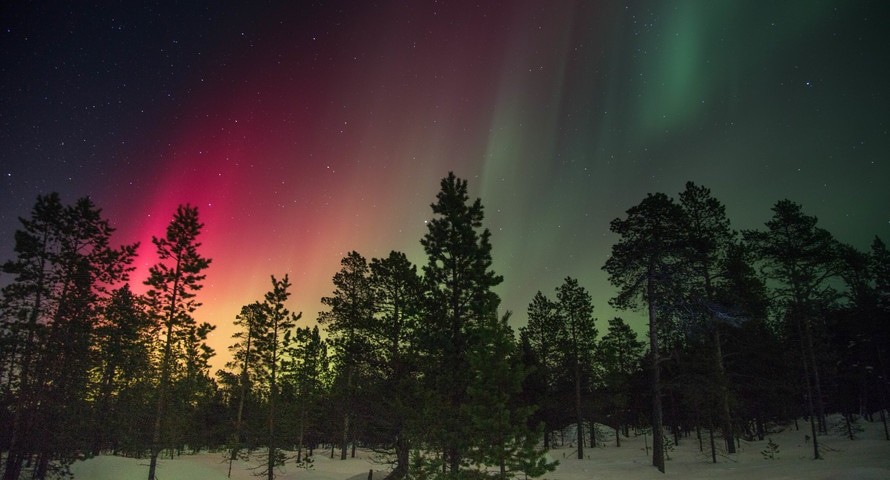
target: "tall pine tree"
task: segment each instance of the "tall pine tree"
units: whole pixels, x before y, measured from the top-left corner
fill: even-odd
[[[773,294],[782,307],[791,331],[795,331],[799,344],[812,431],[815,459],[820,458],[817,435],[826,431],[820,369],[816,351],[816,331],[821,325],[821,307],[836,294],[828,281],[839,274],[841,264],[837,260],[838,244],[829,232],[817,226],[817,218],[804,214],[801,206],[786,199],[776,203],[773,208],[773,217],[766,223],[766,231],[744,231],[744,238],[758,255],[762,273],[776,284]]]
[[[558,373],[561,369],[562,346],[565,342],[566,331],[557,310],[557,304],[538,290],[527,310],[528,322],[525,327],[520,328],[520,334],[533,354],[534,365],[537,370],[532,374],[540,379],[543,390],[540,394],[540,404],[537,416],[544,421],[544,448],[550,448],[550,432],[562,426],[562,400],[557,396],[559,380],[562,376]]]
[[[431,426],[431,446],[441,449],[447,470],[453,476],[458,476],[465,459],[465,455],[473,440],[467,435],[470,422],[464,409],[470,378],[469,353],[480,345],[478,334],[485,320],[496,314],[499,299],[491,289],[502,282],[502,278],[492,271],[490,232],[482,227],[483,209],[480,199],[470,202],[466,182],[449,173],[441,182],[436,202],[431,205],[435,217],[427,223],[428,231],[421,241],[429,261],[424,268],[427,325],[423,326],[427,370],[424,375],[434,402],[428,415],[436,419]]]
[[[565,332],[563,337],[566,360],[565,364],[571,371],[573,375],[577,445],[577,459],[583,459],[584,435],[584,419],[582,399],[582,393],[589,391],[592,383],[592,357],[595,346],[597,331],[594,324],[593,307],[589,293],[573,278],[567,277],[562,285],[556,289],[557,299],[557,311],[559,319],[562,323],[561,330]],[[592,432],[590,446],[595,446],[593,433]]]
[[[735,442],[732,424],[729,387],[724,365],[720,334],[725,322],[721,321],[721,314],[726,312],[726,306],[717,305],[716,283],[723,275],[724,260],[727,250],[732,244],[734,237],[724,206],[713,196],[708,188],[687,181],[685,189],[679,196],[679,203],[687,218],[687,231],[690,257],[693,273],[690,277],[692,294],[691,309],[706,321],[705,331],[710,331],[714,374],[702,388],[715,388],[718,411],[726,448],[728,453],[735,453]]]
[[[419,399],[417,380],[417,338],[421,306],[421,280],[414,265],[409,261],[404,253],[392,251],[385,259],[372,259],[370,266],[370,282],[374,313],[366,333],[369,350],[367,361],[380,398],[371,416],[373,424],[391,445],[395,456],[392,473],[388,476],[389,480],[398,480],[406,475],[409,467],[410,443],[410,422],[417,421],[414,411]]]
[[[637,339],[636,334],[620,317],[610,319],[607,332],[602,338],[597,348],[596,357],[603,369],[604,380],[608,393],[608,403],[612,410],[613,426],[616,438],[616,446],[620,446],[621,431],[623,426],[627,435],[627,425],[631,421],[626,413],[631,402],[631,381],[633,376],[639,369],[645,345]]]
[[[321,302],[331,310],[319,314],[318,322],[325,326],[331,338],[330,342],[336,352],[339,371],[341,377],[338,383],[342,409],[341,459],[346,459],[350,437],[355,440],[355,418],[356,404],[355,386],[360,365],[365,355],[366,345],[363,333],[368,329],[372,314],[373,302],[370,285],[370,270],[366,259],[357,252],[351,251],[341,261],[341,269],[332,277],[335,289],[331,297],[322,297]]]
[[[687,228],[685,216],[681,208],[663,193],[648,194],[640,204],[629,209],[626,218],[613,220],[610,225],[611,231],[619,235],[619,240],[612,248],[611,254],[603,268],[608,273],[610,282],[619,289],[618,295],[609,301],[617,308],[628,309],[646,305],[648,310],[651,369],[650,387],[652,395],[653,464],[663,473],[665,469],[665,456],[662,426],[663,420],[660,373],[659,324],[660,320],[658,314],[662,302],[668,303],[677,296],[678,285],[683,283],[687,274],[685,260],[688,256],[685,232]]]
[[[155,480],[158,455],[162,448],[163,430],[169,391],[171,387],[171,372],[177,362],[178,341],[196,324],[192,314],[201,304],[195,300],[196,292],[202,288],[202,283],[206,275],[202,272],[210,266],[211,260],[200,255],[197,249],[202,245],[197,240],[203,226],[199,221],[197,208],[189,205],[180,205],[168,226],[164,237],[153,237],[152,241],[156,248],[158,263],[150,268],[149,277],[145,282],[149,289],[146,295],[148,309],[161,331],[163,344],[159,367],[160,371],[151,445],[148,480]]]
[[[293,342],[293,331],[302,313],[293,313],[284,305],[292,293],[288,291],[291,285],[287,274],[283,279],[279,280],[272,276],[272,290],[266,293],[262,307],[262,319],[259,323],[256,338],[256,350],[260,363],[262,380],[267,390],[267,456],[261,473],[269,480],[274,480],[276,468],[284,462],[279,449],[279,433],[276,428],[280,415],[277,410],[280,387],[279,382],[287,364],[286,354]]]

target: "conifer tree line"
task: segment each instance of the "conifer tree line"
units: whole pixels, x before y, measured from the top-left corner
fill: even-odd
[[[221,461],[250,460],[257,476],[272,479],[285,468],[311,468],[316,455],[350,459],[359,447],[374,450],[389,467],[391,480],[540,477],[556,467],[544,453],[557,444],[570,444],[578,458],[589,458],[597,448],[614,448],[631,435],[650,436],[653,465],[664,472],[667,447],[693,441],[713,459],[734,453],[741,439],[763,438],[771,427],[808,418],[814,458],[820,457],[819,438],[839,427],[852,439],[857,421],[882,421],[887,439],[888,357],[890,342],[890,255],[880,238],[866,252],[840,243],[797,203],[779,200],[760,230],[734,231],[722,205],[707,188],[690,183],[676,197],[651,193],[609,225],[618,238],[603,268],[615,289],[612,306],[647,316],[647,331],[640,336],[622,319],[597,320],[590,294],[577,278],[566,277],[561,285],[546,286],[529,301],[527,323],[515,332],[493,289],[505,280],[493,270],[493,250],[481,200],[470,200],[467,182],[451,174],[442,180],[422,242],[426,263],[416,266],[401,251],[369,260],[355,250],[343,258],[317,321],[305,320],[289,300],[292,293],[289,277],[272,275],[264,298],[248,299],[235,319],[226,369],[211,373],[208,360],[216,353],[205,343],[214,326],[194,320],[210,259],[202,256],[198,208],[183,204],[151,244],[158,260],[145,280],[130,278],[139,245],[113,245],[113,228],[88,197],[65,205],[57,194],[40,196],[16,233],[14,258],[3,264],[0,333],[0,463],[3,480],[64,477],[73,461],[104,453],[148,458],[148,480],[158,477],[157,458],[209,449],[221,452]],[[842,413],[843,425],[828,425],[828,413]]]

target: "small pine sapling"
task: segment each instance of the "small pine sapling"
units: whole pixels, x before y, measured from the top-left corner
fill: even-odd
[[[663,436],[663,449],[665,460],[668,461],[672,459],[670,455],[674,450],[674,443],[669,436]]]
[[[761,451],[763,458],[769,460],[774,460],[778,458],[779,449],[779,445],[773,441],[771,437],[768,438],[768,443],[765,449]]]

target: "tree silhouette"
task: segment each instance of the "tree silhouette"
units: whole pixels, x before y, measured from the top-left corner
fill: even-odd
[[[567,365],[572,371],[574,383],[574,391],[576,430],[578,447],[577,454],[578,459],[583,459],[584,436],[582,402],[582,380],[588,386],[592,381],[590,369],[592,362],[592,357],[595,346],[597,331],[594,325],[593,307],[589,293],[579,285],[576,279],[567,276],[562,285],[556,289],[557,301],[557,315],[562,324],[560,328],[564,333],[563,338],[565,351],[567,358]],[[595,446],[593,432],[591,438],[591,446]]]
[[[550,431],[562,426],[561,401],[557,395],[559,386],[558,382],[562,377],[558,373],[562,365],[561,358],[561,346],[565,344],[565,326],[558,314],[556,303],[538,291],[533,298],[527,309],[528,319],[527,325],[520,328],[520,335],[525,341],[533,354],[535,370],[533,374],[541,380],[543,390],[538,401],[539,415],[545,424],[544,439],[544,448],[550,448]]]
[[[307,435],[315,427],[310,416],[310,412],[317,412],[326,390],[330,371],[327,344],[321,337],[318,326],[312,328],[304,327],[296,329],[292,345],[287,353],[289,360],[285,370],[286,380],[292,384],[296,395],[297,421],[297,465],[304,465],[310,461],[311,455],[307,452],[305,456],[303,451],[307,443]]]
[[[293,330],[302,315],[293,313],[284,305],[292,293],[288,291],[291,285],[287,274],[280,280],[272,276],[272,290],[266,293],[262,307],[262,315],[256,333],[256,352],[260,362],[262,380],[268,390],[267,441],[268,454],[261,473],[269,480],[274,480],[275,470],[283,461],[279,453],[276,426],[279,416],[277,411],[279,392],[279,377],[286,368],[287,360],[285,356],[293,341]]]
[[[93,415],[94,435],[91,451],[93,455],[98,455],[102,449],[116,443],[126,432],[125,424],[140,410],[134,405],[127,405],[125,400],[132,396],[128,392],[133,392],[138,399],[142,394],[138,391],[148,385],[151,362],[150,355],[152,322],[142,307],[140,298],[131,292],[128,284],[113,292],[96,327],[94,343],[98,361],[96,368],[99,380],[98,395]]]
[[[379,389],[380,401],[374,403],[380,407],[374,410],[372,421],[376,427],[391,439],[395,456],[393,470],[388,479],[397,480],[408,474],[411,434],[409,424],[413,419],[415,408],[419,400],[417,380],[417,339],[420,314],[422,310],[421,300],[422,288],[416,267],[409,261],[404,253],[392,251],[385,259],[372,259],[370,266],[370,283],[374,306],[374,313],[366,333],[366,337],[369,347],[368,363]]]
[[[708,188],[687,181],[684,191],[679,194],[679,203],[687,218],[687,230],[690,258],[693,274],[690,279],[691,283],[693,310],[706,321],[705,331],[709,331],[711,335],[713,374],[701,388],[716,388],[716,393],[720,422],[727,452],[731,454],[735,452],[735,441],[732,426],[728,381],[724,366],[720,332],[724,322],[720,320],[724,307],[717,304],[716,287],[715,283],[723,274],[724,258],[727,250],[734,240],[734,235],[730,228],[730,222],[726,215],[724,205],[712,196]]]
[[[335,289],[331,297],[322,297],[321,302],[331,310],[319,314],[318,322],[325,326],[331,337],[330,342],[336,352],[342,380],[338,385],[342,385],[341,395],[343,408],[342,415],[341,459],[346,459],[350,436],[355,437],[355,394],[354,390],[358,365],[362,358],[366,347],[364,339],[360,334],[367,329],[372,315],[373,302],[369,278],[370,272],[366,259],[357,252],[353,251],[341,260],[341,270],[336,273],[333,278]]]
[[[630,383],[633,375],[639,370],[645,344],[637,339],[636,333],[620,318],[610,318],[607,332],[602,338],[597,348],[596,357],[603,370],[604,380],[608,393],[609,403],[613,410],[614,426],[616,438],[616,445],[620,447],[620,439],[621,427],[627,428],[628,419],[626,411],[630,403]]]
[[[467,389],[470,381],[468,355],[472,349],[479,348],[477,332],[486,319],[496,315],[499,299],[491,289],[502,282],[502,278],[492,271],[490,232],[482,228],[483,208],[479,198],[470,204],[466,181],[450,174],[440,182],[441,189],[435,203],[431,205],[435,217],[427,223],[428,231],[421,241],[429,261],[424,268],[426,298],[427,322],[422,328],[426,386],[437,402],[429,407],[431,447],[441,448],[448,472],[452,475],[458,475],[472,440],[467,434],[470,423],[463,405],[467,402]]]
[[[108,290],[127,280],[137,245],[122,246],[118,249],[110,248],[110,238],[114,230],[89,198],[81,198],[72,205],[63,205],[57,193],[38,197],[29,219],[20,219],[23,228],[16,231],[15,245],[16,259],[5,263],[2,271],[14,276],[14,280],[3,288],[3,337],[10,350],[4,349],[9,401],[13,408],[3,479],[18,479],[26,459],[33,469],[32,477],[42,479],[54,468],[66,469],[68,463],[91,447],[80,432],[90,430],[88,394],[93,366],[92,348],[98,314],[108,298]],[[34,454],[37,462],[30,462]]]
[[[227,364],[228,368],[239,369],[238,382],[238,404],[229,456],[228,474],[230,478],[233,461],[237,458],[243,442],[244,422],[244,408],[247,397],[251,392],[251,386],[257,375],[257,357],[254,344],[264,319],[262,303],[256,302],[243,306],[233,325],[241,329],[232,334],[236,342],[228,348],[234,358]]]
[[[612,220],[610,230],[620,236],[618,242],[612,246],[612,251],[603,268],[608,273],[610,282],[619,289],[618,295],[609,301],[617,308],[635,308],[644,302],[648,307],[650,352],[652,373],[650,384],[652,395],[653,463],[661,472],[665,471],[662,424],[662,409],[660,379],[659,320],[657,313],[661,302],[671,302],[672,297],[676,298],[678,285],[682,284],[687,273],[684,261],[688,254],[685,233],[687,227],[685,216],[681,208],[663,193],[648,194],[640,204],[629,209],[626,218]]]
[[[152,241],[155,246],[159,262],[150,268],[149,277],[145,282],[149,289],[146,295],[148,310],[163,332],[163,348],[160,361],[160,373],[151,446],[148,480],[155,480],[157,460],[162,444],[162,427],[165,417],[171,380],[171,370],[177,360],[175,348],[177,340],[196,325],[191,315],[200,304],[195,300],[196,292],[201,289],[205,274],[201,273],[209,266],[211,260],[200,255],[197,249],[202,245],[196,240],[203,226],[199,221],[197,208],[186,205],[177,208],[164,237],[153,237]]]
[[[796,332],[799,342],[811,423],[815,459],[821,458],[818,448],[817,430],[826,431],[823,399],[819,368],[815,348],[814,332],[820,312],[820,305],[835,294],[827,281],[839,273],[839,263],[837,259],[837,243],[829,232],[816,226],[818,219],[804,214],[800,205],[788,200],[781,200],[774,205],[772,218],[766,222],[767,231],[744,231],[744,238],[754,249],[760,260],[762,273],[778,285],[773,290],[784,311],[786,319]]]

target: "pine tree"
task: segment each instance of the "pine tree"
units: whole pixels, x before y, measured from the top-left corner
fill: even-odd
[[[262,380],[268,390],[267,439],[268,454],[261,473],[269,480],[274,480],[275,469],[284,461],[278,449],[278,433],[275,428],[279,417],[277,404],[280,390],[279,377],[284,374],[287,362],[286,354],[293,344],[293,331],[302,314],[290,312],[285,303],[291,295],[289,278],[286,274],[283,279],[279,280],[272,276],[272,289],[265,294],[262,312],[262,319],[259,323],[256,338],[256,352],[260,361]]]
[[[677,293],[677,285],[682,284],[686,271],[685,259],[688,255],[685,234],[686,228],[683,210],[663,193],[648,194],[640,204],[628,210],[626,219],[614,219],[610,225],[611,231],[619,235],[619,241],[613,245],[611,254],[603,268],[609,275],[610,282],[619,289],[618,295],[609,302],[617,308],[635,308],[644,302],[648,308],[650,353],[652,373],[650,384],[652,395],[653,465],[663,472],[665,468],[660,371],[659,326],[658,313],[662,302],[668,303]]]
[[[583,459],[584,433],[583,425],[582,390],[588,390],[592,380],[591,375],[592,357],[596,340],[597,332],[593,315],[593,307],[589,293],[579,285],[576,279],[567,276],[562,285],[557,288],[557,311],[558,317],[563,324],[561,330],[565,332],[564,338],[565,344],[564,348],[567,355],[567,366],[573,372],[576,428],[578,448],[577,453],[578,459]],[[591,445],[596,446],[592,440]]]
[[[205,446],[209,446],[217,435],[219,426],[216,418],[207,418],[215,401],[216,385],[209,374],[210,368],[209,360],[216,354],[207,343],[208,335],[215,329],[214,325],[203,322],[190,326],[184,333],[180,341],[182,358],[179,366],[180,376],[174,380],[173,391],[178,392],[171,397],[172,403],[176,404],[179,415],[183,420],[176,425],[181,430],[178,436],[181,445],[189,445],[194,452]]]
[[[764,280],[753,267],[751,251],[742,244],[735,244],[728,249],[723,268],[724,276],[716,285],[716,295],[720,304],[730,306],[736,315],[746,320],[733,330],[733,335],[725,337],[724,354],[727,374],[737,379],[732,383],[740,405],[739,411],[747,416],[741,424],[752,424],[758,438],[763,439],[766,432],[765,427],[767,421],[789,420],[796,415],[798,393],[792,388],[796,382],[792,370],[776,366],[794,364],[787,347],[783,346],[777,326],[768,317],[770,305],[768,292]]]
[[[140,409],[127,408],[124,400],[132,397],[131,392],[139,398],[138,389],[147,385],[150,368],[151,321],[143,309],[138,296],[134,294],[128,284],[112,292],[109,302],[105,306],[95,332],[94,347],[98,361],[95,375],[99,380],[96,404],[93,414],[93,435],[92,454],[97,455],[105,448],[114,447],[126,433],[125,425]],[[138,440],[131,439],[125,443],[131,443]]]
[[[827,298],[835,295],[827,281],[839,274],[840,264],[837,260],[837,244],[829,232],[817,226],[817,218],[804,214],[800,205],[788,200],[781,200],[774,205],[772,218],[766,222],[767,231],[745,231],[744,237],[758,255],[761,265],[761,271],[767,278],[777,283],[774,295],[784,308],[787,321],[797,333],[800,349],[810,415],[814,448],[814,458],[820,458],[816,424],[822,432],[826,431],[820,372],[816,356],[815,333],[821,306]]]
[[[385,432],[388,441],[392,442],[395,459],[389,480],[398,480],[407,474],[410,461],[410,439],[409,424],[419,398],[416,374],[418,368],[416,355],[417,343],[417,332],[421,310],[421,280],[414,265],[409,261],[404,253],[392,251],[385,259],[372,259],[370,266],[370,284],[373,301],[373,316],[365,334],[369,349],[367,360],[378,389],[380,398],[372,418],[379,431]]]
[[[9,449],[5,459],[4,479],[17,479],[23,469],[23,461],[36,455],[32,477],[42,479],[54,468],[65,470],[68,463],[90,448],[81,432],[89,429],[90,406],[87,400],[93,361],[91,349],[97,315],[107,298],[107,289],[127,280],[137,245],[122,246],[118,249],[110,248],[110,238],[114,230],[89,198],[81,198],[72,205],[64,205],[56,193],[45,196],[39,196],[29,219],[20,219],[23,228],[16,232],[16,259],[3,264],[3,271],[14,276],[14,280],[3,288],[2,332],[9,351],[4,350],[8,402],[12,407],[12,418],[9,427]]]
[[[159,262],[150,268],[149,277],[145,282],[149,289],[146,295],[148,309],[153,319],[161,329],[163,337],[163,346],[159,366],[160,372],[151,446],[148,479],[155,480],[157,459],[162,447],[163,427],[171,382],[171,372],[177,362],[177,340],[194,327],[195,321],[191,315],[201,305],[195,300],[196,292],[201,289],[206,275],[202,273],[212,261],[200,255],[197,249],[202,245],[196,240],[203,226],[199,221],[197,207],[180,205],[168,226],[165,237],[153,237],[152,241],[155,246]]]
[[[735,441],[732,425],[729,388],[724,365],[721,344],[721,314],[727,308],[716,304],[715,281],[724,274],[720,270],[727,250],[734,240],[734,235],[730,228],[730,223],[722,203],[712,196],[708,188],[687,181],[685,190],[679,194],[680,205],[687,218],[687,231],[691,265],[694,273],[691,277],[693,296],[692,307],[706,322],[705,330],[710,331],[711,339],[714,378],[710,379],[704,387],[711,385],[716,386],[719,416],[727,453],[735,453]]]
[[[341,396],[343,403],[342,417],[343,421],[341,441],[341,459],[346,459],[350,437],[355,438],[355,423],[356,398],[354,389],[359,367],[366,353],[366,345],[361,333],[367,329],[372,315],[373,303],[370,286],[370,271],[366,259],[357,252],[353,251],[341,260],[341,270],[334,275],[333,282],[335,289],[331,297],[322,297],[321,302],[331,310],[319,314],[318,322],[325,326],[331,338],[331,344],[336,351],[342,380],[338,384],[342,386]]]
[[[287,353],[289,360],[285,370],[286,380],[292,384],[296,394],[297,402],[297,456],[296,461],[298,465],[305,465],[311,462],[311,456],[308,452],[304,455],[308,437],[316,427],[312,422],[317,415],[310,415],[314,412],[317,413],[328,384],[330,371],[327,343],[321,338],[317,325],[311,329],[307,327],[297,328],[294,337],[294,341]]]
[[[527,310],[528,324],[520,329],[521,338],[525,339],[534,357],[534,375],[540,378],[542,390],[540,394],[540,404],[538,416],[544,420],[544,448],[550,448],[550,431],[560,427],[560,423],[562,416],[560,399],[556,396],[559,376],[561,347],[565,342],[566,330],[557,311],[557,305],[538,290]]]
[[[467,401],[470,365],[468,359],[471,351],[480,347],[478,333],[485,320],[496,314],[499,299],[491,289],[502,282],[502,278],[492,271],[490,232],[482,228],[483,208],[479,198],[469,204],[467,182],[450,173],[441,183],[441,190],[437,195],[437,201],[431,206],[435,217],[428,222],[428,232],[421,241],[429,261],[424,268],[427,325],[422,326],[425,369],[424,374],[432,402],[427,405],[430,421],[430,446],[441,449],[448,473],[456,477],[465,461],[464,457],[473,440],[466,434],[469,423],[464,405]]]
[[[252,385],[257,376],[257,357],[254,343],[264,317],[261,303],[256,302],[243,306],[240,313],[234,321],[234,325],[240,329],[231,336],[237,341],[228,348],[232,355],[232,360],[227,364],[227,368],[238,369],[238,403],[230,449],[228,474],[230,478],[232,465],[242,447],[244,431],[244,409],[247,397],[251,393]]]
[[[630,404],[630,384],[633,376],[640,368],[639,363],[642,357],[645,346],[643,342],[639,341],[635,333],[621,318],[617,317],[609,320],[608,330],[599,343],[597,350],[598,363],[602,365],[605,383],[609,393],[608,398],[613,410],[614,426],[616,438],[616,443],[620,448],[620,439],[621,427],[626,427],[630,420],[626,412]]]

